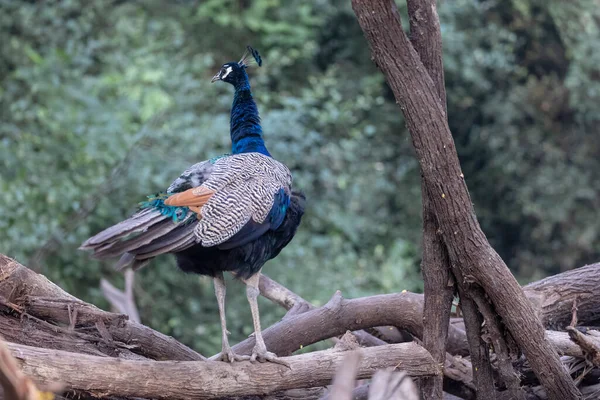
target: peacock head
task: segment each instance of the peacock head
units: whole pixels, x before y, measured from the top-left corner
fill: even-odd
[[[243,56],[239,62],[231,62],[224,64],[210,82],[223,81],[235,85],[248,79],[245,69],[252,65],[256,65],[260,67],[262,64],[262,59],[258,51],[247,45],[247,49]]]

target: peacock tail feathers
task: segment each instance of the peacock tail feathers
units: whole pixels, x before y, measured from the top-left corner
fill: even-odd
[[[164,216],[172,219],[172,221],[176,223],[184,221],[188,215],[190,211],[188,207],[180,206],[171,206],[165,204],[165,200],[169,198],[172,194],[161,192],[154,195],[147,196],[148,200],[139,203],[139,209],[156,209]],[[194,219],[188,219],[188,221],[193,220]]]

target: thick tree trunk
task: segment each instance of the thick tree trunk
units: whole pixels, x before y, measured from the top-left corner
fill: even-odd
[[[527,357],[532,368],[542,383],[551,399],[575,399],[581,396],[573,381],[563,368],[555,350],[545,336],[545,332],[530,303],[503,261],[489,244],[478,223],[459,162],[444,110],[436,90],[435,85],[402,28],[397,8],[393,0],[352,0],[353,8],[370,46],[374,60],[384,74],[405,116],[420,165],[424,182],[428,189],[437,221],[453,267],[460,271],[464,281],[457,283],[481,287],[508,330]]]

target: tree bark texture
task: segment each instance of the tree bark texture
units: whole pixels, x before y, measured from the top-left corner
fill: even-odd
[[[396,326],[407,330],[421,339],[423,330],[422,319],[423,311],[423,296],[408,292],[373,296],[355,299],[344,299],[338,291],[325,306],[301,314],[286,318],[263,331],[263,336],[269,350],[281,356],[289,355],[301,347],[332,337],[339,336],[348,330],[353,331],[375,326],[388,325]],[[232,347],[237,354],[251,354],[255,342],[253,336]],[[466,346],[466,340],[463,336],[461,347]],[[460,339],[460,332],[455,332],[453,336]]]
[[[53,348],[98,355],[114,356],[133,359],[142,357],[155,360],[205,360],[204,357],[172,338],[140,324],[129,321],[127,316],[103,311],[70,295],[41,275],[32,271],[10,258],[0,254],[0,311],[5,311],[10,318],[0,318],[0,330],[8,340],[24,344],[52,346]],[[58,331],[68,332],[67,338],[52,340]],[[32,330],[41,335],[36,337],[31,335]],[[21,318],[25,320],[26,324],[21,324]],[[71,347],[68,340],[72,340]]]
[[[353,0],[352,4],[359,23],[369,43],[374,60],[385,76],[404,114],[421,168],[424,182],[428,189],[443,240],[446,245],[451,263],[462,272],[463,283],[480,286],[491,301],[502,322],[518,343],[551,399],[559,400],[580,398],[581,394],[568,374],[564,369],[554,348],[546,338],[544,328],[534,312],[534,308],[503,261],[490,245],[478,223],[460,165],[445,113],[438,96],[434,83],[402,28],[397,8],[393,0]]]
[[[576,303],[578,324],[583,325],[600,325],[600,310],[596,301],[600,296],[600,263],[594,263],[531,283],[524,287],[525,294],[539,310],[539,316],[544,324],[549,329],[563,329],[571,323],[572,312],[574,303]]]
[[[444,364],[445,360],[450,313],[455,290],[454,280],[451,274],[451,268],[446,247],[438,233],[438,228],[430,192],[423,178],[421,184],[423,219],[422,254],[421,267],[424,283],[423,342],[424,346],[438,363]],[[446,112],[446,96],[442,55],[442,41],[439,20],[436,10],[436,0],[407,0],[408,11],[410,24],[410,40],[420,59],[434,83],[442,109]],[[443,377],[431,377],[423,380],[422,385],[423,396],[424,400],[441,400],[443,396]]]
[[[9,343],[9,348],[25,373],[40,384],[60,382],[68,389],[78,389],[91,394],[162,399],[204,399],[236,396],[265,395],[288,389],[329,385],[336,371],[341,365],[347,353],[343,351],[329,350],[299,355],[286,358],[291,368],[278,364],[241,362],[233,364],[220,362],[158,361],[137,361],[70,353],[56,350],[44,349]],[[370,378],[377,370],[392,367],[406,371],[409,376],[420,377],[441,374],[441,370],[425,349],[413,342],[360,349],[362,357],[357,370],[358,379]]]

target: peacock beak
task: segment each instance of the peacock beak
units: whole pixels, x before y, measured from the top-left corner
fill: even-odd
[[[213,83],[219,80],[221,80],[220,74],[220,70],[211,80],[211,83]]]

